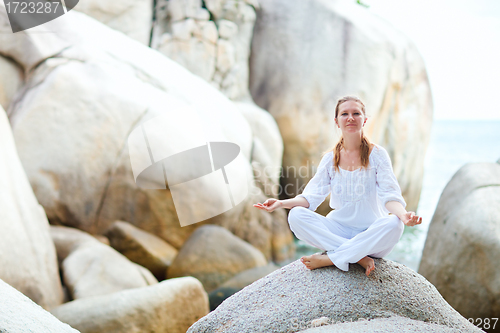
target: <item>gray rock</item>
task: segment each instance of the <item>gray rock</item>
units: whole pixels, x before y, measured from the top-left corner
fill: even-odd
[[[311,328],[299,332],[303,333],[358,333],[362,332],[369,333],[375,332],[380,333],[408,333],[412,332],[417,333],[457,333],[456,329],[438,323],[424,322],[402,317],[396,317],[384,318],[380,318],[369,320],[362,320],[354,322],[341,323],[324,326],[316,327],[315,328],[313,323]],[[293,324],[296,326],[302,324],[298,322]]]
[[[11,333],[23,333],[27,332],[46,333],[77,333],[79,332],[68,325],[60,321],[50,313],[42,308],[20,292],[0,279],[0,332]]]
[[[53,314],[62,321],[68,323],[83,333],[141,333],[145,332],[166,333],[184,333],[191,324],[208,313],[208,300],[207,295],[199,281],[192,277],[167,280],[152,286],[127,290],[107,295],[84,298],[70,302],[52,310]]]
[[[398,316],[420,321],[442,323],[457,330],[471,332],[480,331],[457,312],[443,299],[434,286],[423,277],[405,266],[388,260],[376,259],[376,269],[367,278],[361,266],[353,263],[347,273],[333,267],[326,267],[310,271],[298,260],[264,277],[227,299],[215,310],[191,326],[188,332],[267,332],[296,332],[301,329],[291,327],[294,321],[307,323],[322,317],[327,317],[336,322],[356,321],[360,318],[369,319],[384,317]]]
[[[439,291],[444,298],[459,312],[467,318],[495,318],[500,312],[500,267],[494,263],[500,262],[500,165],[496,163],[465,164],[452,178],[443,191],[430,225],[419,269],[419,273],[425,276]]]

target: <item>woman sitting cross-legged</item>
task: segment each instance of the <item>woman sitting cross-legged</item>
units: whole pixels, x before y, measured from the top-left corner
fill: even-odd
[[[254,204],[254,207],[271,212],[278,208],[290,208],[288,219],[291,230],[297,237],[310,245],[321,249],[326,252],[301,257],[301,261],[310,269],[333,265],[344,271],[348,271],[349,263],[357,263],[365,268],[367,277],[376,267],[372,258],[381,258],[389,254],[400,238],[404,229],[404,225],[413,226],[421,223],[423,218],[405,210],[406,204],[401,194],[401,190],[394,174],[388,153],[383,147],[370,143],[363,133],[363,128],[366,121],[365,107],[361,100],[355,97],[347,96],[338,101],[335,111],[335,121],[342,133],[342,137],[334,148],[323,156],[316,173],[306,186],[302,194],[287,200],[268,199],[263,203]],[[331,192],[330,205],[333,210],[325,217],[314,211]]]

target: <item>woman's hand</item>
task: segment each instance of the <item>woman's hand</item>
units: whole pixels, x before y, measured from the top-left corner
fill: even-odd
[[[254,204],[253,206],[260,209],[265,210],[268,212],[271,212],[278,208],[282,207],[283,205],[282,201],[276,199],[270,198],[271,199],[267,199],[264,203],[261,204],[261,203]]]
[[[422,217],[417,216],[415,213],[410,211],[403,214],[402,218],[400,218],[403,223],[407,226],[414,226],[422,223]]]

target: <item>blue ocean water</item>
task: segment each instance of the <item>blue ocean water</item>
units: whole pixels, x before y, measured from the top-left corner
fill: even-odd
[[[424,173],[422,190],[417,212],[423,219],[422,225],[414,227],[406,227],[401,240],[387,258],[401,263],[417,271],[424,246],[428,228],[442,191],[455,173],[466,163],[495,162],[500,159],[500,120],[435,120],[432,127],[430,141],[424,163]],[[303,255],[320,251],[311,247],[301,241],[297,241],[297,258]]]

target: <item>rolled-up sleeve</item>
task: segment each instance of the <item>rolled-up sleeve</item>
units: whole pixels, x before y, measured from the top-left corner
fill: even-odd
[[[325,154],[321,160],[317,170],[313,178],[309,181],[304,190],[299,196],[304,197],[309,203],[308,210],[315,211],[320,204],[325,200],[326,196],[330,193],[331,187],[331,181],[329,169],[330,164],[333,163],[333,152],[328,152],[330,153]]]
[[[391,161],[389,156],[387,152],[383,147],[379,147],[380,150],[379,155],[380,156],[378,165],[376,169],[376,181],[377,195],[383,207],[384,211],[388,212],[385,206],[387,202],[392,201],[396,201],[401,203],[406,208],[406,203],[401,193],[400,187],[395,175],[394,174]]]

